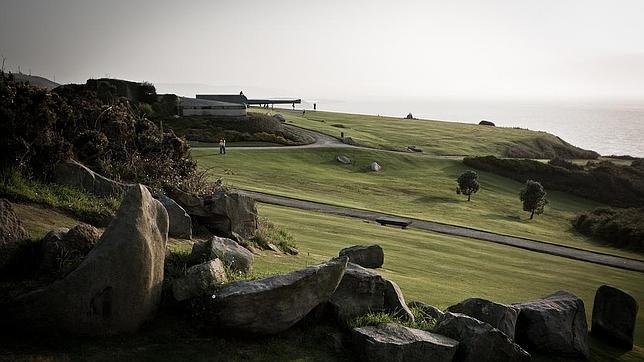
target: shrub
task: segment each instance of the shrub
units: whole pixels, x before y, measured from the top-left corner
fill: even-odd
[[[633,249],[641,252],[644,251],[644,208],[631,208],[623,209],[604,207],[595,209],[591,212],[578,215],[572,222],[572,224],[576,230],[583,234],[613,245],[617,247]]]
[[[522,202],[524,212],[525,211],[531,212],[530,219],[532,220],[534,215],[537,214],[538,215],[543,213],[545,206],[548,202],[546,198],[546,193],[543,187],[539,182],[531,180],[527,180],[525,186],[520,192],[520,199]]]
[[[289,252],[289,248],[296,248],[294,237],[284,227],[276,225],[269,221],[267,218],[261,217],[258,221],[258,227],[250,241],[263,249],[269,249],[268,244],[276,245],[279,249],[285,252]]]

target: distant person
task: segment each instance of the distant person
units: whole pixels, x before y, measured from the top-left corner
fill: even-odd
[[[294,111],[295,108],[295,103],[292,103],[292,107]]]
[[[226,153],[225,146],[225,141],[224,139],[220,139],[219,142],[219,154],[224,154]]]
[[[302,114],[304,117],[305,113],[305,109],[302,110]]]
[[[316,103],[313,104],[314,108],[314,111],[316,111]]]

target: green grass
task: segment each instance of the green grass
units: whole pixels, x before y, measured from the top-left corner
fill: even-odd
[[[349,218],[268,205],[260,205],[260,215],[268,217],[275,223],[287,227],[294,236],[300,248],[300,255],[287,257],[264,254],[256,258],[255,268],[262,271],[285,272],[327,260],[338,255],[339,250],[350,245],[377,243],[383,247],[385,254],[385,264],[377,272],[399,284],[407,301],[418,300],[434,305],[442,309],[470,297],[481,297],[504,303],[518,302],[540,297],[562,289],[568,290],[582,298],[585,304],[587,318],[590,322],[595,291],[601,284],[609,284],[628,292],[640,301],[644,299],[644,274],[524,250],[471,239],[414,230],[402,230]],[[621,360],[636,360],[644,358],[644,313],[639,313],[636,324],[635,342],[638,346],[635,351],[624,354]],[[610,358],[617,358],[616,354],[610,354]]]
[[[56,208],[64,211],[76,217],[85,222],[97,225],[104,225],[110,219],[112,214],[117,210],[121,202],[121,198],[101,198],[72,187],[50,183],[43,183],[39,181],[28,179],[17,172],[13,171],[3,175],[0,181],[0,197],[5,197],[13,201],[31,202]]]
[[[456,179],[460,173],[467,169],[460,160],[441,159],[389,152],[353,149],[309,149],[279,150],[231,150],[224,158],[211,150],[193,150],[193,154],[201,167],[212,168],[213,174],[225,175],[226,182],[230,186],[320,202],[390,213],[405,216],[471,227],[499,233],[523,237],[618,255],[644,259],[641,254],[601,245],[578,233],[572,227],[570,221],[576,214],[590,210],[601,205],[591,201],[558,192],[548,192],[549,203],[543,215],[535,216],[535,220],[528,220],[529,214],[522,211],[518,194],[523,184],[489,173],[479,172],[480,191],[472,196],[471,202],[455,193]],[[383,166],[383,171],[376,173],[367,173],[365,167],[375,159]],[[337,154],[347,154],[354,162],[350,165],[342,165],[334,160]]]
[[[339,138],[342,133],[362,145],[370,147],[394,150],[405,150],[409,145],[414,145],[422,149],[425,153],[435,155],[488,155],[505,156],[507,148],[514,147],[524,148],[530,150],[539,150],[535,139],[540,139],[545,143],[550,144],[563,145],[562,141],[552,134],[524,129],[481,126],[473,124],[426,120],[411,120],[399,118],[328,112],[306,112],[305,116],[294,112],[277,110],[272,113],[279,113],[283,115],[288,123],[325,133]],[[261,109],[253,109],[257,112],[266,113]]]

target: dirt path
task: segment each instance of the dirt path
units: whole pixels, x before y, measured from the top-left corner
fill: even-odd
[[[595,252],[523,238],[510,236],[464,227],[416,219],[404,218],[413,221],[410,227],[452,235],[478,239],[537,252],[583,261],[639,272],[644,272],[644,262],[632,259]],[[259,202],[345,216],[372,221],[381,217],[391,217],[400,219],[401,217],[394,215],[326,204],[250,191],[240,190],[240,192],[253,198]]]

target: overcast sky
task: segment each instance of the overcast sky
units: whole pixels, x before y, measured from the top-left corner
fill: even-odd
[[[6,58],[5,69],[43,75],[59,82],[83,82],[90,77],[108,76],[155,83],[182,94],[196,88],[231,90],[243,87],[254,91],[253,96],[293,96],[315,98],[411,97],[524,98],[644,98],[644,0],[592,0],[382,1],[302,1],[182,1],[10,0],[0,0],[0,54]]]

